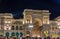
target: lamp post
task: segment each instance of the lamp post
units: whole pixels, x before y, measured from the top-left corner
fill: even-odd
[[[32,39],[32,31],[33,25],[31,24],[29,24],[28,27],[30,30],[31,39]]]

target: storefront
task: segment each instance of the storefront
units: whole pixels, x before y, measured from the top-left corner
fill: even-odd
[[[44,36],[47,37],[49,36],[47,35],[49,35],[47,30],[44,31]]]
[[[2,32],[0,32],[0,39],[3,39],[4,37]]]

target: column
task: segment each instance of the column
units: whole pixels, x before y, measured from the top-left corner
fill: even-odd
[[[48,30],[48,36],[50,36],[50,30]]]
[[[44,39],[44,31],[42,31],[42,39]]]
[[[14,30],[16,30],[16,26],[14,26]]]

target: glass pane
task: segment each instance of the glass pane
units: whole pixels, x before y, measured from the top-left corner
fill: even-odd
[[[16,26],[16,30],[18,30],[18,26]]]
[[[20,26],[20,30],[22,30],[22,26]]]
[[[14,30],[14,26],[12,26],[11,30]]]

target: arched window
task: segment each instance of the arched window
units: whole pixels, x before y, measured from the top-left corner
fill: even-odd
[[[15,33],[13,32],[12,31],[11,36],[15,36]]]
[[[18,30],[18,26],[16,26],[16,30]]]
[[[14,30],[14,26],[13,27],[12,25],[11,30]]]
[[[6,32],[5,35],[7,38],[9,36],[9,32]]]
[[[16,34],[17,38],[19,35],[19,33],[17,31]]]

